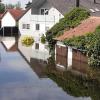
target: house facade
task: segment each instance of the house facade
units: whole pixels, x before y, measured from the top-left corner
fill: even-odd
[[[1,21],[1,28],[4,27],[15,27],[17,24],[18,18],[22,15],[23,11],[19,9],[10,9],[6,10],[2,16]]]
[[[62,0],[63,1],[59,0],[60,2],[58,4],[56,8],[55,3],[58,1],[54,2],[53,0],[49,1],[51,0],[33,0],[32,5],[26,12],[19,20],[19,34],[21,34],[21,36],[28,35],[34,36],[33,37],[35,41],[34,45],[33,43],[32,50],[33,48],[34,52],[38,52],[43,53],[41,52],[47,53],[44,55],[48,55],[46,58],[50,57],[49,56],[49,52],[48,47],[48,43],[43,44],[42,42],[41,44],[41,38],[43,34],[45,37],[45,33],[58,22],[59,22],[60,19],[64,17],[65,9],[64,11],[65,7],[65,5],[64,7],[60,12],[58,8],[59,6],[59,9],[62,3],[61,3],[62,1],[64,5],[65,2],[66,1]],[[35,56],[34,54],[35,58],[37,55]],[[42,58],[44,57],[42,56],[41,56]]]
[[[2,15],[0,18],[0,35],[3,36],[17,36],[18,34],[18,20],[21,15],[22,15],[24,11],[20,9],[7,9]]]
[[[46,32],[58,22],[59,22],[60,19],[63,18],[66,13],[70,12],[73,8],[77,6],[76,1],[77,0],[32,0],[32,4],[30,8],[28,8],[21,18],[19,20],[19,34],[24,35],[30,35],[34,37],[35,42],[32,47],[33,50],[37,52],[38,51],[42,52],[46,51],[48,55],[49,51],[47,49],[47,42],[46,44],[42,44],[41,42],[41,38],[44,33],[44,36]],[[88,0],[80,0],[80,2],[79,6],[80,6],[87,9],[87,10],[91,12],[91,15],[94,15],[99,16],[100,15],[99,12],[99,6],[98,4],[94,4],[94,2],[90,0],[86,1]],[[93,12],[93,10],[94,8],[95,12]]]
[[[12,26],[10,27],[16,26],[16,21],[13,17],[8,11],[5,16],[2,18],[1,23],[1,27],[5,27]],[[10,22],[9,20],[10,18]]]

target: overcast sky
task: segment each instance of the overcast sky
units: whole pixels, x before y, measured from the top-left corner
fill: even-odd
[[[14,4],[18,1],[20,1],[23,8],[24,6],[25,8],[25,4],[29,1],[33,1],[31,0],[1,0],[5,3],[10,3]]]

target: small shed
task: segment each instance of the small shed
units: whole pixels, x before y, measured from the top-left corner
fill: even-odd
[[[24,11],[20,9],[7,9],[3,14],[1,17],[1,25],[0,34],[6,35],[5,34],[6,30],[7,32],[8,33],[12,33],[14,29],[17,29],[17,33],[18,32],[18,28],[14,28],[17,27],[18,27],[18,20],[23,13]],[[9,32],[9,30],[10,30],[10,31]],[[10,35],[11,35],[12,34],[10,34]]]
[[[73,38],[73,36],[75,37],[85,35],[88,33],[93,32],[95,31],[96,27],[100,25],[100,17],[89,17],[89,18],[81,22],[81,24],[74,28],[69,30],[69,31],[64,32],[64,34],[59,37],[56,38],[57,42],[56,46],[55,47],[55,55],[56,65],[61,67],[66,68],[64,67],[70,68],[74,65],[75,68],[77,68],[78,66],[75,67],[75,61],[84,62],[82,63],[87,63],[87,57],[82,54],[80,50],[73,48],[74,47],[65,46],[63,43],[64,40],[67,39]]]

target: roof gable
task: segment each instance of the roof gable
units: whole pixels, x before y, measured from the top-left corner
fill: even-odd
[[[28,7],[18,19],[19,20],[31,9],[32,5],[29,6],[31,7]]]
[[[8,11],[17,22],[20,17],[24,12],[23,10],[17,9],[10,9],[6,10],[2,16],[2,19],[6,14]]]

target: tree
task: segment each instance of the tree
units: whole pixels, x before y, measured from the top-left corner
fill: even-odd
[[[29,8],[32,3],[29,1],[26,5],[25,9]]]
[[[0,13],[3,13],[5,10],[5,6],[2,2],[2,0],[0,0]]]
[[[11,9],[15,8],[15,5],[11,4],[7,4],[6,7],[7,9]]]

